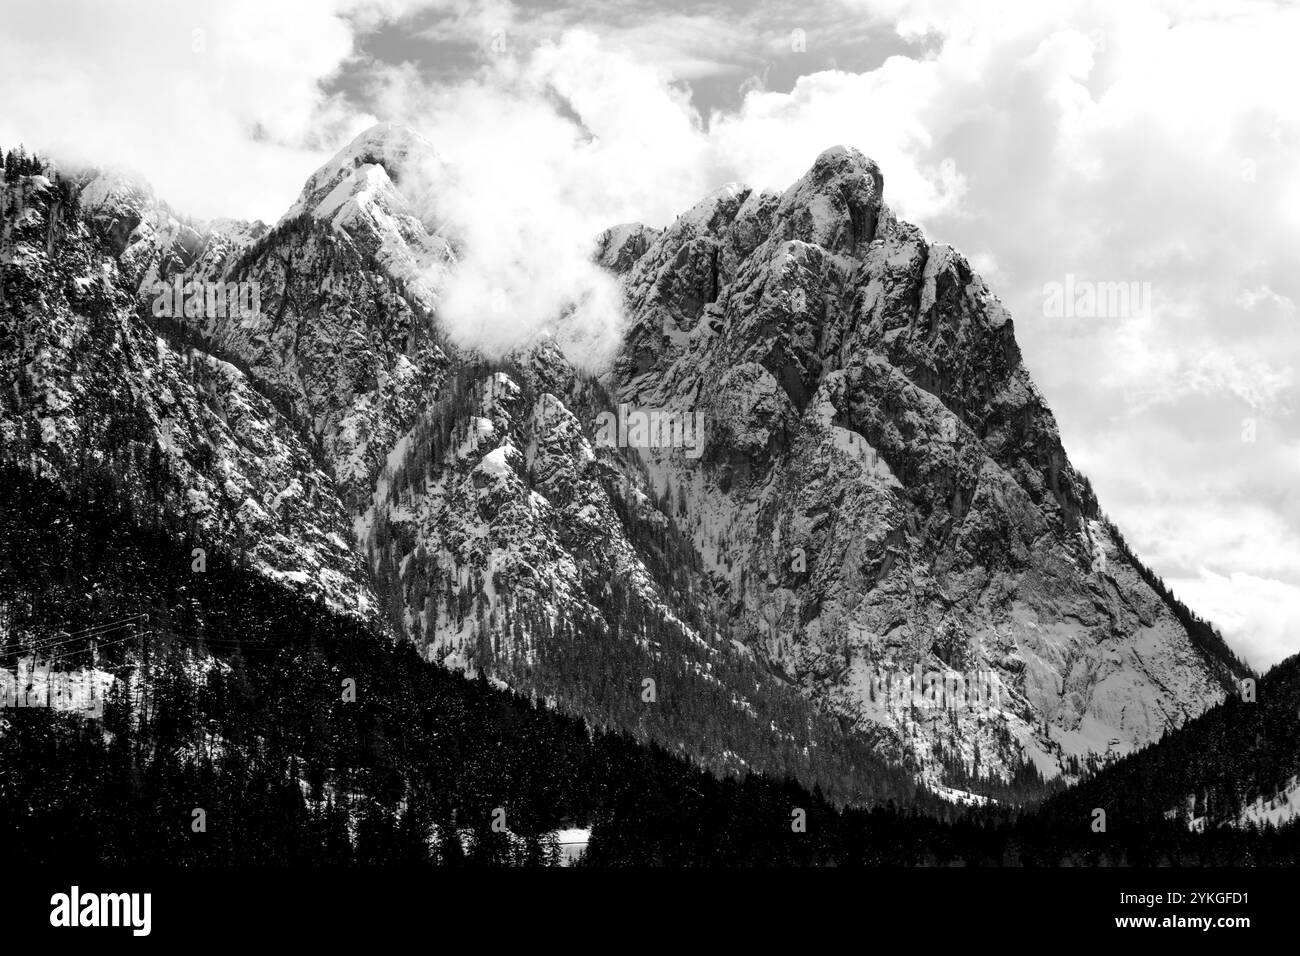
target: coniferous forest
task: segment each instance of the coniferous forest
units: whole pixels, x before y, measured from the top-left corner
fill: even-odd
[[[1222,810],[1275,788],[1299,768],[1250,758],[1252,753],[1296,753],[1294,717],[1300,698],[1295,659],[1261,681],[1258,703],[1232,702],[1215,708],[1166,740],[1041,803],[964,808],[924,796],[905,810],[889,799],[846,804],[790,779],[708,772],[677,755],[423,660],[414,650],[208,549],[196,573],[197,539],[154,515],[130,511],[107,470],[88,470],[74,489],[7,463],[0,478],[0,626],[28,639],[4,645],[0,664],[12,668],[22,657],[63,670],[93,666],[116,676],[100,720],[38,706],[0,711],[0,840],[13,858],[45,864],[547,866],[563,858],[554,833],[574,825],[592,829],[583,865],[1110,865],[1291,864],[1300,859],[1300,828],[1221,830]],[[1210,824],[1198,832],[1164,812],[1189,792]],[[1108,808],[1105,832],[1092,828],[1094,807]],[[111,631],[95,625],[132,619]]]

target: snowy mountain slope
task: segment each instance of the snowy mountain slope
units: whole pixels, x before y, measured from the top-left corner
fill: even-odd
[[[9,337],[0,349],[17,389],[4,408],[6,444],[54,469],[81,443],[120,464],[137,488],[250,552],[259,567],[358,613],[377,616],[430,657],[664,744],[718,769],[790,772],[854,795],[888,777],[874,753],[936,782],[952,767],[1009,775],[1024,761],[1051,776],[1085,758],[1131,751],[1221,699],[1234,667],[1134,561],[1063,451],[1054,421],[1023,367],[1007,313],[960,255],[897,220],[882,201],[882,173],[855,150],[830,149],[784,194],[724,186],[661,231],[630,223],[597,236],[594,259],[623,278],[629,322],[619,359],[599,382],[579,373],[546,338],[495,361],[447,342],[437,317],[439,290],[457,260],[457,239],[437,222],[438,193],[456,180],[426,139],[385,124],[364,133],[313,174],[278,225],[184,222],[146,189],[105,174],[81,181],[81,212],[57,216],[52,196],[4,221],[21,240],[3,283]],[[258,293],[252,312],[153,315],[154,283],[250,284]],[[881,690],[914,673],[988,680],[997,698],[947,709]],[[609,440],[601,424],[631,409],[677,415],[665,447]],[[699,414],[703,443],[681,440]]]
[[[132,225],[118,257],[144,308],[155,298],[155,283],[247,283],[258,291],[256,314],[176,316],[207,348],[241,365],[263,393],[279,403],[318,443],[345,500],[353,510],[369,497],[372,483],[402,431],[411,424],[419,397],[437,384],[448,362],[432,316],[440,278],[455,257],[448,242],[427,230],[416,209],[429,206],[428,196],[411,203],[396,183],[419,182],[441,163],[429,143],[401,127],[381,126],[364,133],[308,179],[297,201],[274,228],[226,221],[195,226],[182,224],[144,188],[124,186],[108,176],[91,181],[82,192],[91,212],[118,232]]]
[[[151,325],[136,309],[136,283],[110,251],[116,247],[129,254],[121,230],[97,218],[95,206],[84,219],[70,213],[74,197],[42,176],[5,184],[3,200],[12,251],[3,273],[3,309],[0,313],[0,375],[5,383],[0,408],[0,454],[52,476],[109,468],[121,483],[121,492],[147,509],[160,508],[193,522],[216,542],[241,549],[266,574],[301,585],[349,612],[370,614],[375,602],[365,570],[348,537],[349,523],[331,477],[321,471],[295,425],[283,418],[241,370]]]
[[[148,289],[165,277],[189,270],[200,272],[211,271],[265,234],[268,228],[258,220],[252,223],[226,219],[204,222],[184,218],[155,196],[149,187],[121,173],[93,171],[83,175],[77,199],[81,213],[96,223],[124,279],[142,289]]]
[[[234,224],[185,226],[147,192],[109,183],[91,189],[86,238],[110,264],[114,296],[137,309],[132,318],[223,374],[222,387],[246,386],[262,422],[294,436],[305,459],[300,471],[323,470],[347,517],[331,506],[317,515],[333,541],[347,539],[365,559],[352,610],[379,614],[433,657],[474,673],[485,671],[603,723],[659,740],[719,769],[763,768],[839,781],[844,796],[902,796],[915,788],[881,766],[866,779],[852,769],[876,765],[867,741],[847,742],[796,693],[754,668],[748,654],[715,636],[710,595],[694,592],[701,580],[661,504],[647,496],[636,463],[620,450],[594,447],[588,422],[609,401],[544,340],[497,369],[443,341],[435,317],[399,265],[413,247],[437,248],[426,219],[392,213],[410,207],[395,185],[411,181],[396,166],[402,153],[364,136],[308,182],[298,210],[269,232]],[[259,294],[254,313],[154,315],[155,283],[255,283]],[[299,503],[277,476],[262,475],[236,513],[238,533]],[[339,596],[309,552],[296,562],[287,548],[266,572]],[[207,504],[206,485],[180,470],[193,492],[167,506],[176,511]],[[149,407],[163,400],[145,387],[128,404]],[[645,699],[647,679],[662,687],[665,700]],[[146,377],[130,368],[117,374],[125,382]],[[187,408],[201,399],[186,393],[176,400]]]
[[[617,465],[599,458],[578,419],[557,395],[525,388],[537,379],[533,366],[544,362],[563,368],[573,381],[577,379],[553,343],[545,342],[525,358],[528,377],[503,371],[486,372],[468,384],[465,412],[452,417],[449,436],[434,434],[414,440],[390,486],[398,490],[396,506],[382,511],[387,535],[406,528],[425,551],[444,558],[441,570],[459,584],[477,571],[482,577],[480,588],[494,606],[506,596],[525,590],[552,615],[601,615],[587,593],[603,575],[618,574],[643,598],[654,599],[652,578],[621,531],[621,522],[600,480],[617,474]],[[467,645],[466,623],[448,621],[452,609],[427,602],[420,619],[407,621],[415,632],[431,635],[430,655],[471,669],[484,664]],[[411,474],[424,458],[425,475]],[[418,490],[412,484],[425,476]]]
[[[1300,817],[1300,778],[1293,777],[1281,789],[1266,797],[1261,795],[1244,808],[1237,825],[1279,826]]]
[[[851,767],[869,764],[867,740],[847,745],[837,727],[815,714],[797,692],[755,667],[747,648],[733,645],[717,633],[718,610],[687,541],[673,523],[668,502],[651,494],[636,460],[594,441],[587,423],[608,401],[597,386],[578,375],[551,340],[542,340],[501,362],[464,365],[400,444],[358,529],[372,560],[381,599],[395,631],[415,640],[429,658],[470,673],[480,673],[580,713],[599,726],[615,726],[658,741],[718,770],[762,769],[820,779],[862,799],[876,799],[891,778],[855,779]]]

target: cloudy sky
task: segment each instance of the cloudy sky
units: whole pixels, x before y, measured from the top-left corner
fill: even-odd
[[[450,0],[197,0],[152,4],[133,0],[6,0],[0,39],[0,146],[22,142],[67,164],[88,161],[136,170],[177,208],[198,216],[280,217],[314,167],[377,119],[412,124],[463,174],[459,187],[490,245],[524,276],[561,275],[603,225],[635,220],[659,225],[728,180],[783,189],[836,142],[856,146],[881,163],[888,203],[932,237],[961,248],[1010,307],[1027,363],[1058,417],[1066,447],[1139,553],[1252,664],[1263,667],[1300,650],[1300,444],[1295,367],[1300,344],[1300,9],[1252,0],[1087,3],[1034,0],[834,0],[647,4],[610,0],[553,3]],[[1062,314],[1046,305],[1045,287],[1066,283],[1145,283],[1151,294],[1114,315]]]

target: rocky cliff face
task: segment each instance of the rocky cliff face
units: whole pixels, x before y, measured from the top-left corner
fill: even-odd
[[[622,278],[627,317],[624,345],[613,367],[596,379],[578,372],[546,338],[491,361],[448,343],[437,320],[438,292],[456,261],[457,240],[438,226],[436,193],[447,172],[429,142],[399,127],[371,129],[315,173],[279,225],[185,222],[142,188],[101,176],[79,182],[79,212],[62,184],[27,182],[21,210],[6,187],[7,264],[0,359],[8,387],[0,427],[7,455],[58,470],[82,453],[119,462],[132,482],[248,554],[261,569],[388,626],[449,666],[479,671],[725,768],[757,767],[847,779],[865,772],[858,746],[884,753],[935,780],[949,761],[1004,774],[1026,760],[1051,775],[1077,757],[1144,744],[1222,697],[1233,663],[1197,642],[1104,522],[1086,481],[1071,468],[1052,417],[1024,369],[1007,312],[959,254],[896,219],[884,203],[881,171],[853,149],[828,149],[785,194],[725,186],[662,230],[624,224],[597,237],[595,259]],[[257,309],[156,316],[156,283],[254,284]],[[936,707],[895,692],[903,674],[961,677],[993,694]]]
[[[232,232],[181,223],[142,189],[99,178],[78,188],[37,175],[6,183],[3,197],[7,246],[0,325],[0,373],[5,384],[0,412],[0,451],[53,476],[107,472],[142,510],[161,509],[192,523],[214,544],[238,549],[268,575],[303,586],[342,609],[363,614],[374,612],[373,590],[351,540],[346,512],[332,477],[319,467],[310,443],[293,420],[281,414],[245,370],[152,325],[137,298],[138,278],[201,261],[216,248],[236,247],[258,231],[241,224]]]
[[[707,450],[698,465],[672,449],[649,450],[653,481],[685,490],[685,526],[727,600],[731,634],[755,647],[776,671],[856,726],[885,724],[922,755],[942,747],[1001,770],[1020,752],[1051,773],[1064,757],[1125,750],[1146,743],[1222,698],[1230,665],[1199,650],[1166,602],[1142,578],[1115,542],[1086,481],[1069,464],[1054,421],[1021,361],[1008,313],[960,254],[898,221],[883,203],[880,170],[858,152],[837,147],[822,154],[807,175],[781,195],[727,186],[687,212],[640,253],[606,258],[623,269],[630,323],[626,348],[608,380],[621,401],[639,407],[700,409],[709,425]],[[993,680],[1000,698],[994,706],[916,707],[881,694],[879,683],[917,670],[940,679]]]

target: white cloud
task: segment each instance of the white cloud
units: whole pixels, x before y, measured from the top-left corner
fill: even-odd
[[[926,108],[938,95],[937,79],[924,63],[895,56],[873,73],[855,74],[831,71],[800,77],[790,93],[755,91],[746,96],[738,113],[713,115],[709,136],[721,164],[733,170],[738,179],[758,187],[783,189],[803,174],[821,149],[840,143],[856,146],[877,161],[884,173],[887,199],[901,216],[922,222],[943,211],[953,211],[967,185],[954,158],[935,154],[933,137],[924,120]]]
[[[381,112],[426,133],[452,169],[453,182],[438,192],[437,214],[460,246],[460,261],[439,302],[440,317],[459,341],[490,350],[506,349],[546,330],[558,335],[578,361],[595,365],[611,356],[621,330],[620,294],[611,278],[591,262],[595,238],[605,227],[633,219],[665,222],[709,188],[707,143],[685,94],[673,88],[660,70],[603,48],[591,34],[572,30],[555,42],[542,43],[523,57],[494,57],[472,78],[450,88],[428,89],[410,68],[391,69],[376,79]]]
[[[194,215],[268,216],[268,210],[286,207],[321,156],[320,147],[346,122],[344,105],[325,96],[319,85],[352,51],[352,30],[342,15],[346,4],[301,0],[267,3],[256,0],[201,0],[163,5],[132,0],[107,4],[51,0],[7,2],[0,37],[0,89],[5,90],[0,139],[7,149],[19,142],[64,161],[123,166],[143,173],[163,197]]]
[[[1202,569],[1196,577],[1170,579],[1166,582],[1203,615],[1216,622],[1229,642],[1248,664],[1260,670],[1296,653],[1295,626],[1300,617],[1300,587],[1280,581],[1239,573],[1223,575]]]

